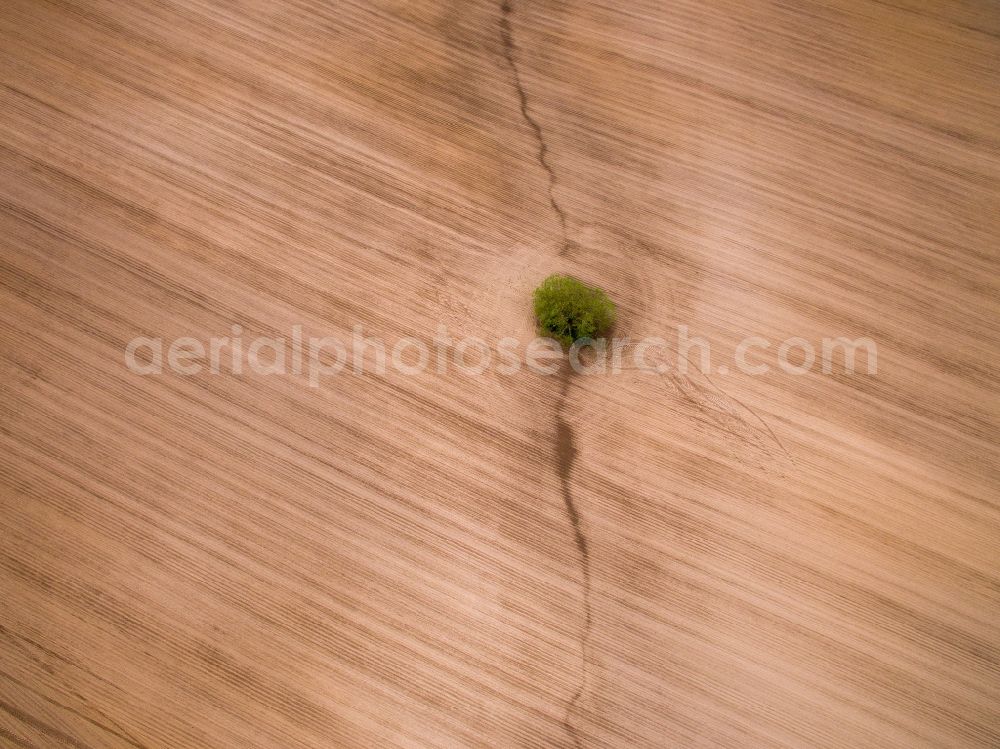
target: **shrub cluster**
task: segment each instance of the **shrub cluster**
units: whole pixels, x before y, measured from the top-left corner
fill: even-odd
[[[572,277],[557,274],[547,277],[533,293],[534,310],[541,334],[554,338],[565,346],[584,338],[598,338],[614,324],[616,317],[616,307],[601,289],[589,286]]]

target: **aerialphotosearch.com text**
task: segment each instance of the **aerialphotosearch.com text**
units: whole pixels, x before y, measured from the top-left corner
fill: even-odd
[[[707,339],[691,334],[687,326],[680,325],[669,339],[661,335],[636,339],[623,337],[579,340],[566,350],[552,339],[537,337],[524,340],[508,336],[492,342],[479,337],[452,337],[443,324],[429,340],[406,336],[389,342],[365,334],[362,326],[356,324],[347,340],[334,336],[303,336],[301,325],[292,326],[288,337],[255,336],[246,339],[241,325],[232,325],[229,335],[200,339],[189,335],[169,340],[141,335],[129,341],[124,351],[127,369],[144,377],[166,373],[182,374],[304,376],[311,387],[319,387],[325,379],[346,373],[384,375],[391,369],[403,375],[455,372],[474,377],[491,371],[508,376],[526,370],[543,375],[554,375],[567,365],[580,375],[613,375],[628,371],[683,375],[691,371],[724,375],[734,370],[749,375],[764,375],[773,369],[764,359],[767,353],[781,371],[793,376],[811,373],[877,374],[877,345],[868,337],[827,336],[816,342],[798,336],[775,342],[761,336],[747,336],[736,345],[728,361],[713,367],[712,346]]]

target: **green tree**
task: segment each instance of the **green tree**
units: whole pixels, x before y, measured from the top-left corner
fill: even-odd
[[[589,286],[572,277],[556,274],[545,279],[533,293],[533,306],[541,334],[554,338],[565,346],[570,346],[575,341],[585,338],[598,338],[614,324],[616,317],[616,307],[601,289]]]

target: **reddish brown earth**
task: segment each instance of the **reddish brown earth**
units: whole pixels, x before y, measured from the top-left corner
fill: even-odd
[[[0,16],[0,743],[3,747],[995,747],[1000,745],[1000,256],[1000,13],[993,2],[551,2],[320,2],[316,0],[5,0]],[[441,323],[455,336],[531,336],[530,289],[557,270],[601,284],[620,305],[622,336],[671,335],[679,324],[713,344],[711,374],[584,376],[340,373],[311,388],[305,376],[137,374],[125,367],[124,348],[136,336],[260,336],[317,335],[431,339]],[[754,357],[772,370],[754,377],[731,366],[735,345],[747,337],[869,337],[878,343],[878,373],[789,374],[776,367],[776,345]]]

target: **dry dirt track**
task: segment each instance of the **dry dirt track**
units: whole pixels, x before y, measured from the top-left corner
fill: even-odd
[[[618,2],[354,0],[5,0],[0,8],[0,601],[0,747],[995,747],[1000,745],[1000,114],[1000,8],[988,0]],[[621,304],[623,331],[633,336],[667,334],[679,323],[710,342],[720,365],[743,337],[869,336],[879,344],[878,374],[790,374],[773,367],[764,375],[582,377],[341,374],[312,389],[302,376],[136,374],[124,367],[124,346],[134,336],[261,336],[314,335],[430,338],[440,322],[458,336],[530,333],[526,297],[533,283],[560,268],[602,283]]]

